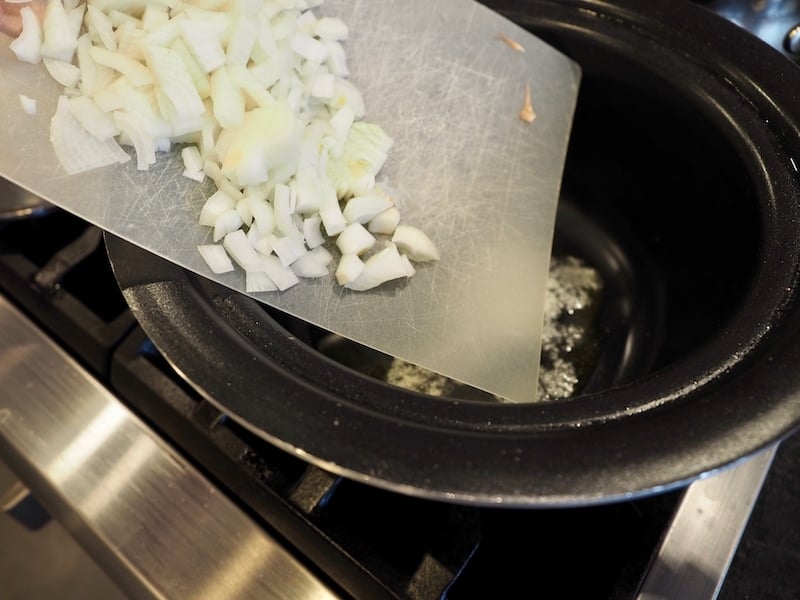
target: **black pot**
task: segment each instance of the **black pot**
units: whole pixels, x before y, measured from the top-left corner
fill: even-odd
[[[791,433],[800,422],[800,311],[797,300],[800,208],[800,138],[798,134],[800,70],[780,53],[723,19],[693,4],[673,1],[511,0],[486,3],[550,42],[578,62],[584,73],[563,183],[564,203],[556,233],[556,247],[580,251],[611,283],[598,363],[608,373],[571,400],[535,405],[515,405],[428,396],[401,390],[342,366],[297,337],[284,317],[268,314],[260,303],[212,284],[110,237],[107,246],[120,284],[139,321],[167,358],[208,398],[261,437],[334,472],[403,493],[456,502],[513,506],[575,505],[609,501],[674,488],[749,455]]]

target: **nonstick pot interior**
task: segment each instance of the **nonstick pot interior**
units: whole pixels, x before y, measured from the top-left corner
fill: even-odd
[[[258,435],[329,470],[394,491],[455,502],[516,506],[576,505],[614,500],[669,489],[733,462],[792,432],[800,419],[797,283],[798,237],[797,125],[793,115],[800,113],[798,70],[778,53],[722,19],[689,4],[670,2],[529,1],[491,4],[577,60],[584,72],[563,184],[563,203],[555,251],[580,256],[603,273],[607,286],[597,376],[580,394],[566,401],[521,406],[451,397],[436,398],[395,388],[336,362],[304,342],[284,316],[272,317],[261,304],[186,272],[108,236],[109,254],[127,301],[159,349],[207,397]]]

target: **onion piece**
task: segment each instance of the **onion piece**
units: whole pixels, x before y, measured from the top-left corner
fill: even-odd
[[[336,241],[337,246],[343,254],[353,254],[360,255],[373,246],[377,239],[363,227],[359,222],[354,222],[347,226],[339,235]]]
[[[263,271],[263,262],[264,257],[259,256],[247,239],[246,235],[243,230],[239,229],[229,233],[223,238],[223,246],[230,256],[240,267],[246,271]]]
[[[438,261],[440,257],[438,250],[434,244],[426,234],[419,229],[415,227],[407,225],[400,225],[396,228],[392,238],[392,242],[413,260],[419,262]]]
[[[370,233],[391,235],[394,232],[400,221],[400,212],[394,205],[388,209],[377,215],[367,223],[367,228]]]
[[[359,256],[352,254],[345,254],[340,259],[336,269],[335,276],[339,284],[345,286],[357,280],[364,270],[365,265]]]
[[[117,41],[114,32],[113,25],[109,17],[94,4],[87,5],[87,13],[86,20],[90,33],[94,33],[99,41],[103,44],[106,49],[113,51],[117,51]]]
[[[222,190],[217,190],[205,202],[201,210],[199,220],[199,225],[214,227],[218,218],[226,211],[235,209],[236,204],[236,200],[232,198]]]
[[[50,58],[67,62],[71,62],[77,46],[77,37],[71,24],[70,19],[61,0],[49,0],[46,5],[42,26],[43,32],[43,41],[40,54],[44,58]]]
[[[81,72],[78,67],[70,63],[59,60],[47,58],[43,58],[44,65],[53,79],[66,88],[73,88],[77,86],[81,76]]]
[[[379,126],[359,121],[352,124],[345,142],[341,155],[332,157],[328,162],[327,173],[340,198],[364,194],[372,189],[375,184],[375,177],[382,168],[388,157],[388,153],[394,141]]]
[[[57,105],[56,111],[51,120],[50,131],[50,138],[57,157],[64,170],[69,174],[73,174],[127,161],[131,158],[120,147],[114,139],[104,140],[99,140],[86,131],[70,111],[68,97],[60,96]]]
[[[72,113],[75,117],[87,131],[99,140],[108,140],[119,134],[119,130],[116,125],[112,116],[105,112],[88,96],[77,96],[69,99],[69,107]]]
[[[291,266],[297,260],[308,252],[302,240],[292,236],[275,238],[272,243],[272,250],[278,257],[284,266]]]
[[[408,277],[413,274],[408,268],[410,266],[408,262],[403,260],[396,246],[390,243],[384,249],[368,258],[364,263],[364,268],[362,272],[354,281],[344,284],[347,288],[357,291],[365,291],[378,286],[385,282],[404,277]]]
[[[307,252],[302,256],[295,260],[292,265],[292,269],[298,277],[311,278],[318,278],[326,276],[329,274],[327,266],[311,253]]]
[[[211,73],[226,63],[226,56],[218,35],[211,23],[188,19],[181,22],[181,33],[184,41],[198,64],[205,73]]]
[[[207,245],[200,245],[196,248],[213,273],[218,274],[234,271],[234,266],[223,246],[216,244],[209,244]]]
[[[316,21],[315,25],[314,32],[321,40],[339,41],[346,40],[349,36],[349,31],[347,26],[341,19],[333,17],[322,17]]]
[[[27,114],[32,115],[36,114],[37,110],[37,102],[35,99],[22,94],[18,95],[23,111]]]
[[[153,84],[155,81],[153,76],[149,70],[141,63],[126,55],[118,52],[113,52],[103,47],[95,46],[90,47],[90,54],[97,64],[103,65],[113,69],[124,75],[128,82],[135,87],[140,87]]]
[[[259,37],[260,31],[260,23],[254,14],[249,11],[247,11],[240,15],[236,23],[234,30],[231,35],[231,41],[226,50],[226,60],[228,65],[241,65],[245,66],[248,63],[254,46]]]
[[[285,267],[276,256],[272,255],[262,257],[261,268],[275,283],[281,292],[299,283],[299,278],[290,267]]]
[[[185,169],[190,172],[198,172],[203,175],[202,171],[204,162],[197,146],[193,145],[184,147],[181,151],[181,156]]]
[[[118,110],[113,112],[114,121],[117,128],[128,137],[135,149],[137,157],[137,170],[148,170],[149,166],[156,162],[156,141],[153,137],[147,122],[145,118],[140,114],[123,110]]]
[[[239,86],[235,84],[226,66],[221,66],[212,73],[210,78],[211,90],[211,98],[213,105],[214,116],[222,128],[233,131],[242,125],[245,115],[245,98]]]
[[[272,233],[276,226],[275,216],[272,205],[268,203],[265,199],[254,196],[248,196],[246,200],[252,213],[255,222],[261,235],[266,235]]]
[[[218,216],[214,224],[213,242],[218,242],[228,234],[241,228],[243,224],[243,221],[238,211],[234,209],[231,209],[224,212]]]
[[[354,197],[347,201],[345,208],[343,210],[344,217],[350,222],[357,222],[363,224],[367,223],[381,213],[387,210],[393,206],[393,202],[382,188],[376,188],[367,194]]]
[[[35,64],[39,63],[42,58],[42,53],[43,33],[42,26],[37,16],[28,5],[20,9],[20,14],[22,26],[21,32],[18,37],[11,42],[9,46],[19,60]]]
[[[243,122],[233,133],[228,154],[222,164],[221,171],[233,182],[241,186],[261,183],[268,179],[268,170],[271,165],[291,165],[293,157],[297,154],[303,125],[286,102],[278,102],[272,106],[256,108],[246,113]]]
[[[180,54],[171,48],[152,46],[148,46],[144,51],[146,63],[152,74],[161,92],[169,98],[179,118],[201,115],[205,112],[205,107],[200,96]]]
[[[306,244],[309,248],[314,249],[322,246],[325,241],[320,229],[322,221],[318,215],[304,218],[302,229]]]
[[[245,291],[249,293],[271,292],[278,290],[278,287],[272,279],[264,271],[245,271]]]

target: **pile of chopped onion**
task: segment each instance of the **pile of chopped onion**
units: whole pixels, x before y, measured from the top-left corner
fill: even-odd
[[[393,141],[379,126],[364,121],[365,107],[361,92],[351,83],[343,43],[348,37],[348,27],[338,18],[316,16],[313,11],[323,0],[87,0],[48,0],[42,22],[28,6],[22,9],[23,32],[10,45],[19,60],[40,64],[65,88],[51,121],[51,141],[66,172],[77,173],[130,160],[123,146],[135,149],[137,169],[147,170],[161,152],[180,150],[187,178],[200,182],[210,177],[216,188],[202,208],[198,223],[213,228],[213,244],[199,246],[199,252],[214,274],[232,271],[235,263],[246,272],[246,292],[285,290],[302,279],[328,276],[334,259],[325,243],[334,240],[341,256],[333,272],[338,283],[354,290],[368,290],[385,282],[415,274],[412,262],[439,260],[435,245],[420,229],[402,224],[390,190],[375,179],[386,161]]]

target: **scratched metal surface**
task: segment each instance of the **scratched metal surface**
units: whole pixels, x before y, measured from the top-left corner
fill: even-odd
[[[256,299],[356,341],[514,401],[535,399],[545,289],[558,193],[580,76],[578,65],[482,5],[468,0],[329,0],[317,13],[340,16],[351,28],[346,47],[354,82],[364,93],[368,120],[379,124],[396,140],[383,173],[399,191],[402,219],[425,230],[441,250],[441,262],[420,267],[415,277],[368,292],[351,292],[338,286],[332,276],[302,283],[283,293],[251,294]],[[49,123],[60,88],[50,81],[43,66],[18,63],[5,44],[0,44],[0,125],[5,136],[0,151],[0,175],[96,225],[199,274],[244,293],[244,274],[212,275],[194,248],[210,241],[211,230],[197,225],[199,210],[211,189],[182,177],[179,154],[164,154],[148,172],[137,172],[134,160],[120,166],[69,177],[62,171],[49,142]],[[537,119],[529,125],[518,118],[527,82],[531,86]],[[38,100],[38,112],[33,116],[23,113],[17,94],[21,93]],[[498,39],[500,32],[521,42],[527,51],[520,54]]]

